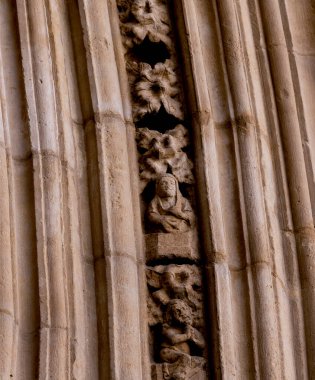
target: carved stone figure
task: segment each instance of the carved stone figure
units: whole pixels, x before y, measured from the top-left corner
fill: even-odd
[[[163,338],[161,343],[160,358],[162,362],[172,364],[171,366],[165,365],[163,369],[164,378],[170,378],[178,380],[185,380],[189,374],[193,362],[193,367],[200,366],[201,369],[205,362],[204,358],[197,356],[192,356],[192,345],[202,350],[205,346],[205,342],[203,336],[197,329],[192,326],[193,321],[192,316],[192,310],[183,300],[175,299],[168,303],[165,315],[165,322],[162,327],[162,334]]]
[[[190,307],[195,327],[203,327],[201,279],[200,269],[195,265],[184,264],[184,265],[171,264],[166,266],[162,266],[151,267],[147,269],[147,280],[150,291],[150,299],[151,299],[149,308],[150,324],[152,326],[163,322],[162,314],[169,302],[174,299],[180,299],[185,301]]]
[[[136,135],[138,148],[145,152],[141,155],[139,160],[141,187],[143,189],[149,181],[158,179],[157,178],[162,174],[169,172],[175,176],[180,183],[192,184],[194,182],[192,171],[193,164],[186,154],[182,149],[186,147],[189,143],[187,128],[180,124],[173,129],[163,133],[145,128],[139,128]]]
[[[141,194],[150,182],[155,182],[155,195],[149,204],[146,214],[148,225],[146,237],[146,253],[150,252],[148,262],[184,258],[197,263],[199,258],[196,230],[194,228],[195,216],[189,201],[182,194],[179,188],[179,183],[190,184],[194,182],[192,171],[193,164],[183,149],[188,146],[189,140],[188,133],[185,127],[179,124],[171,130],[164,132],[166,128],[151,130],[147,128],[138,128],[136,134],[139,156]],[[183,265],[169,264],[147,269],[149,294],[148,303],[150,332],[151,336],[151,353],[157,362],[152,365],[152,380],[204,380],[206,375],[204,368],[205,360],[202,356],[205,343],[202,333],[203,327],[203,320],[200,271],[196,265]],[[182,90],[178,82],[177,70],[174,46],[170,36],[170,21],[167,0],[117,0],[121,25],[121,32],[126,50],[125,56],[129,82],[132,93],[133,113],[134,121],[144,123],[155,118],[162,120],[164,113],[168,114],[173,126],[173,119],[184,120]],[[177,239],[181,239],[181,244],[177,244]],[[142,119],[148,115],[149,119]]]
[[[152,331],[158,331],[158,333],[152,336],[159,338],[153,342],[157,351],[157,362],[152,367],[153,379],[159,380],[176,379],[204,379],[205,375],[203,354],[205,343],[202,332],[204,323],[203,319],[202,304],[201,274],[199,268],[195,265],[190,265],[186,264],[182,265],[171,264],[166,266],[161,265],[147,269],[147,278],[149,289],[149,321]]]
[[[189,202],[186,198],[183,197],[179,189],[178,181],[173,174],[162,174],[156,182],[156,192],[155,196],[149,205],[147,212],[147,218],[152,224],[152,229],[156,232],[181,232],[189,230],[194,225],[195,219],[193,211]]]

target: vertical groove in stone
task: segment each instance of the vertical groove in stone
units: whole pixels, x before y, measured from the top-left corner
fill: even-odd
[[[184,53],[184,65],[187,83],[188,99],[192,116],[192,125],[194,136],[194,142],[196,154],[196,166],[200,207],[202,218],[201,228],[203,235],[203,246],[208,269],[208,287],[210,308],[209,312],[212,317],[212,335],[210,347],[214,354],[213,370],[218,378],[233,378],[236,374],[236,367],[234,341],[234,330],[231,303],[231,285],[227,260],[223,225],[218,173],[218,159],[216,149],[214,122],[212,117],[213,111],[207,88],[207,81],[204,67],[194,4],[189,1],[182,1],[182,8],[176,5],[176,17],[178,21],[178,34],[181,39],[182,49]],[[187,41],[183,38],[187,35]],[[218,317],[213,318],[214,314]]]
[[[288,50],[289,37],[284,25],[286,17],[280,4],[269,1],[259,2],[264,26],[268,18],[268,28],[264,27],[265,36],[273,82],[284,152],[286,160],[286,171],[288,183],[294,228],[296,240],[299,264],[304,316],[306,344],[308,361],[308,371],[310,378],[315,375],[315,319],[315,277],[312,269],[315,265],[314,256],[315,234],[309,187],[306,171],[304,155],[301,137],[301,130],[295,90]]]
[[[270,108],[267,103],[272,103],[273,96],[270,96],[270,92],[264,91],[267,87],[266,83],[270,82],[270,75],[265,66],[265,62],[260,51],[257,52],[257,44],[259,47],[261,33],[259,15],[259,11],[252,0],[241,5],[236,2],[236,9],[238,16],[240,34],[243,42],[244,58],[248,78],[249,92],[256,117],[256,128],[257,143],[261,174],[269,240],[270,244],[270,263],[272,270],[275,299],[275,306],[278,326],[277,331],[280,344],[280,363],[282,376],[289,378],[296,373],[299,361],[295,361],[295,350],[292,344],[293,339],[298,340],[298,324],[301,316],[299,306],[295,306],[288,292],[298,292],[297,263],[295,257],[296,252],[292,247],[292,238],[284,235],[282,231],[281,216],[286,214],[281,206],[287,207],[286,191],[280,187],[286,184],[280,182],[283,175],[280,164],[274,158],[277,153],[277,146],[280,142],[279,137],[275,131],[276,125],[271,126],[267,124],[276,124],[272,117],[270,110],[274,109],[273,104]],[[261,75],[260,70],[265,70],[265,75]],[[281,176],[277,183],[277,175]],[[270,86],[269,91],[274,92]],[[278,193],[280,201],[276,198]]]
[[[16,324],[15,316],[14,297],[12,271],[13,267],[11,254],[12,252],[10,234],[11,236],[10,219],[10,209],[9,182],[7,170],[9,166],[7,160],[5,148],[7,141],[4,137],[4,130],[1,128],[1,183],[2,181],[1,190],[0,204],[1,218],[1,232],[3,237],[0,244],[1,254],[1,267],[3,271],[1,274],[1,287],[0,292],[1,296],[0,313],[0,328],[2,340],[2,346],[0,366],[0,374],[4,377],[9,377],[13,370],[11,365],[11,361],[16,355],[14,348],[15,323]],[[1,126],[2,128],[6,124],[3,113],[3,110],[1,106]]]
[[[72,53],[72,45],[67,8],[66,4],[61,4],[54,1],[46,1],[47,16],[50,39],[58,116],[60,149],[62,168],[63,216],[64,250],[64,270],[67,283],[68,312],[69,316],[70,356],[70,378],[77,378],[97,377],[96,366],[90,365],[88,360],[92,355],[89,347],[86,343],[93,339],[89,330],[93,331],[92,321],[87,319],[87,312],[89,308],[95,309],[93,299],[89,301],[84,297],[86,273],[86,263],[93,261],[92,248],[83,246],[85,240],[90,238],[90,227],[85,231],[80,228],[82,205],[83,210],[89,206],[87,202],[80,204],[79,197],[82,186],[78,186],[78,177],[80,172],[85,175],[85,171],[80,168],[81,164],[85,165],[85,146],[83,141],[83,122],[81,112]],[[89,282],[89,286],[94,290],[93,277]],[[83,252],[86,248],[90,248],[87,252]]]
[[[282,229],[290,229],[282,224],[282,216],[287,217],[287,204],[286,184],[282,182],[283,174],[281,163],[283,158],[279,155],[279,161],[275,158],[277,154],[277,144],[281,144],[279,137],[276,132],[277,126],[270,110],[274,109],[272,103],[272,86],[268,89],[271,93],[266,91],[270,76],[265,64],[264,53],[258,52],[256,60],[256,50],[254,42],[259,46],[260,38],[259,10],[250,2],[250,8],[242,7],[238,8],[242,36],[248,62],[247,67],[251,89],[251,94],[257,117],[257,126],[256,131],[260,160],[260,165],[262,176],[267,220],[268,224],[268,233],[270,240],[270,249],[275,297],[275,305],[278,322],[278,333],[280,344],[280,362],[282,374],[285,378],[294,376],[300,361],[294,359],[295,353],[292,343],[293,339],[298,343],[300,311],[297,298],[293,301],[289,294],[291,292],[298,294],[298,279],[296,273],[297,265],[291,236],[284,234]],[[261,83],[259,72],[262,67],[265,72],[264,76],[265,83]],[[284,224],[290,226],[290,218]],[[258,19],[256,19],[251,15],[256,15]],[[275,198],[278,193],[279,200]],[[268,122],[272,126],[266,126]],[[274,216],[277,209],[277,217]]]
[[[3,18],[0,23],[3,27],[0,33],[4,49],[2,53],[2,68],[5,74],[3,82],[3,91],[2,99],[5,99],[6,105],[7,123],[5,123],[7,139],[7,154],[11,176],[10,198],[12,198],[10,223],[12,228],[11,234],[12,240],[12,260],[14,264],[13,272],[15,288],[13,292],[16,302],[16,315],[15,352],[12,352],[12,376],[19,378],[36,378],[38,374],[39,346],[39,303],[36,246],[34,193],[29,126],[25,117],[25,104],[19,44],[18,27],[14,2],[7,2],[3,6],[0,13]]]
[[[144,322],[147,320],[147,293],[145,267],[145,256],[143,240],[143,232],[141,222],[141,209],[139,195],[139,185],[138,176],[134,174],[139,172],[139,169],[137,160],[136,133],[132,118],[132,103],[129,90],[128,76],[126,70],[126,64],[124,54],[124,50],[121,38],[119,21],[116,1],[109,2],[109,11],[114,50],[119,79],[122,105],[124,117],[126,121],[126,129],[128,149],[128,158],[130,170],[130,177],[132,197],[132,202],[134,218],[133,226],[138,260],[138,278],[139,286],[140,308],[139,312],[141,316],[141,334],[142,356],[142,363],[143,379],[149,378],[151,370],[150,363],[148,359],[149,346],[148,337],[148,324]]]
[[[31,1],[17,0],[25,86],[27,98],[28,117],[30,122],[35,192],[36,226],[40,301],[41,306],[40,353],[40,368],[39,377],[44,378],[69,378],[69,351],[68,318],[66,302],[66,290],[64,277],[63,238],[62,214],[63,200],[61,186],[61,168],[58,136],[59,132],[56,114],[55,92],[52,73],[52,67],[46,14],[47,10],[43,1]]]
[[[106,267],[104,254],[103,225],[101,213],[101,200],[97,152],[96,133],[90,87],[87,67],[86,52],[83,40],[83,33],[77,1],[69,1],[68,6],[70,19],[72,39],[73,43],[80,102],[81,106],[84,138],[84,143],[86,154],[86,172],[88,184],[87,195],[89,204],[91,223],[89,227],[91,230],[91,249],[94,257],[93,270],[95,269],[95,290],[96,294],[92,294],[96,299],[95,319],[97,319],[97,346],[98,354],[91,357],[97,366],[99,379],[110,379],[109,356],[108,319],[107,290],[106,277]]]
[[[292,224],[285,169],[285,162],[281,146],[282,146],[271,75],[269,70],[268,53],[264,41],[260,11],[256,1],[248,1],[248,9],[238,6],[241,21],[243,38],[245,42],[248,62],[247,66],[251,85],[251,95],[256,108],[257,122],[257,139],[261,164],[268,229],[270,240],[271,256],[274,281],[275,297],[275,304],[278,320],[278,330],[281,352],[281,365],[284,378],[298,377],[305,378],[305,357],[303,345],[303,320],[296,250],[292,228]]]
[[[0,7],[0,23],[1,21],[0,36],[0,169],[1,173],[0,200],[0,229],[1,233],[0,246],[0,268],[1,272],[0,291],[0,327],[1,345],[0,368],[0,377],[9,379],[11,375],[15,374],[14,362],[17,354],[16,330],[17,321],[16,290],[14,286],[14,272],[15,272],[13,255],[14,255],[13,231],[12,205],[13,201],[12,196],[12,158],[10,150],[9,118],[6,100],[4,70],[6,66],[4,63],[4,50],[9,45],[5,38],[6,34],[2,27],[4,25],[2,17],[10,17],[10,4],[1,2]]]
[[[109,321],[110,365],[111,379],[142,379],[139,307],[139,291],[136,244],[134,236],[132,201],[128,155],[127,133],[124,118],[117,68],[114,53],[111,29],[108,11],[108,4],[95,1],[87,1],[83,0],[79,2],[88,60],[88,66],[92,101],[95,116],[97,149],[100,178],[102,222],[103,226],[105,264],[107,284],[107,297]],[[106,77],[106,86],[98,79]]]
[[[288,52],[288,59],[290,63],[290,67],[292,82],[293,86],[302,142],[309,193],[314,220],[315,216],[315,153],[311,147],[315,140],[315,127],[314,129],[315,118],[313,108],[313,101],[315,93],[314,78],[314,69],[315,61],[314,57],[315,51],[313,42],[315,35],[315,20],[314,5],[311,0],[301,0],[299,3],[289,2],[280,3],[280,8],[283,26]]]
[[[251,303],[253,309],[258,346],[257,346],[260,372],[262,377],[271,378],[281,378],[281,369],[280,350],[278,336],[278,324],[275,306],[275,297],[272,274],[270,246],[263,193],[261,169],[256,139],[257,118],[249,90],[248,74],[245,64],[244,52],[245,46],[241,36],[240,21],[235,8],[235,2],[223,1],[218,4],[220,22],[229,84],[233,106],[231,110],[234,121],[234,127],[236,143],[236,156],[238,157],[242,192],[241,194],[244,204],[243,218],[244,222],[244,232],[248,242],[247,263],[253,266],[249,273],[252,290]]]
[[[314,108],[315,86],[314,82],[315,54],[314,37],[315,39],[315,21],[314,2],[307,0],[303,0],[298,3],[290,2],[286,2],[282,7],[282,16],[288,49],[291,73],[294,91],[301,136],[301,142],[303,150],[306,173],[308,184],[309,194],[313,217],[313,226],[315,217],[315,152],[314,148],[315,138],[315,117]],[[314,376],[315,371],[314,358],[314,346],[309,351],[309,369],[310,377]],[[307,244],[309,247],[307,254],[313,255],[314,249],[314,236]],[[308,328],[306,324],[305,329],[305,334],[308,335]],[[315,338],[313,334],[309,339],[310,341]],[[314,298],[314,286],[312,290]],[[308,312],[313,313],[310,309]],[[297,347],[301,347],[300,343]]]

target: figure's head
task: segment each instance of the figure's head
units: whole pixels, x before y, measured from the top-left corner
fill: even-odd
[[[175,177],[170,174],[166,174],[162,176],[157,180],[157,185],[156,192],[158,196],[163,197],[172,197],[176,196],[177,186],[177,181]]]
[[[166,316],[167,322],[171,324],[173,320],[173,322],[185,325],[191,325],[192,323],[192,311],[188,304],[182,300],[178,299],[174,299],[169,302],[167,307]]]
[[[152,17],[152,10],[153,6],[152,4],[152,0],[133,0],[131,3],[131,9],[134,16],[137,20],[141,22],[141,21],[149,19],[149,21]]]
[[[176,294],[179,294],[186,293],[191,286],[191,280],[190,271],[184,266],[170,265],[166,271],[164,273],[163,280],[164,278],[164,283],[170,290]]]

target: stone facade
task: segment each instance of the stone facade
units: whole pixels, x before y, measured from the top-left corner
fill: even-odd
[[[0,380],[67,379],[100,380],[315,379],[315,143],[315,10],[312,0],[1,0],[0,5],[0,327]]]

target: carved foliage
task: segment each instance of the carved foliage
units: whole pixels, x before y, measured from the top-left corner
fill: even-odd
[[[151,65],[142,57],[138,60],[136,54],[130,54],[133,48],[140,46],[147,38],[151,44],[163,43],[170,56],[173,49],[172,41],[169,36],[170,26],[166,2],[162,0],[118,0],[118,6],[121,24],[121,31],[123,38],[124,45],[126,49],[127,68],[129,72],[129,78],[133,93],[134,108],[133,106],[134,116],[136,121],[142,118],[146,114],[159,111],[162,105],[169,114],[177,118],[182,119],[183,115],[181,108],[181,103],[178,99],[179,91],[178,83],[174,65],[174,59],[171,60],[164,57],[159,61],[157,56],[157,63]],[[154,46],[151,51],[153,53],[158,50]],[[147,57],[149,63],[151,57]]]
[[[181,108],[181,104],[178,97],[180,92],[177,81],[177,77],[171,60],[166,60],[165,63],[156,63],[152,69],[151,64],[140,62],[142,63],[130,62],[128,65],[128,70],[130,73],[130,80],[134,98],[134,116],[136,121],[140,119],[148,113],[158,112],[163,105],[167,113],[179,119],[183,119],[183,113]]]
[[[193,179],[192,169],[193,165],[191,161],[183,150],[189,143],[187,129],[181,125],[177,125],[174,129],[162,133],[146,128],[138,128],[136,135],[137,143],[142,153],[139,159],[140,171],[140,179],[142,183],[142,188],[144,188],[149,181],[156,180],[159,176],[168,172],[174,175],[179,182],[188,184],[192,184],[194,180]]]
[[[170,20],[167,0],[117,0],[128,75],[132,96],[134,120],[137,126],[146,128],[137,128],[136,134],[139,156],[140,180],[142,197],[146,206],[145,220],[147,225],[146,250],[150,262],[164,262],[164,265],[147,268],[149,326],[151,332],[152,368],[152,378],[157,380],[206,379],[204,351],[202,299],[200,270],[196,265],[188,264],[177,265],[171,262],[185,259],[188,262],[198,262],[198,242],[193,239],[195,218],[190,202],[181,194],[180,187],[190,193],[188,187],[193,184],[192,163],[187,154],[189,142],[188,131],[181,123],[184,117],[182,102],[182,92],[176,66],[176,56],[171,35]],[[146,191],[154,188],[154,196],[145,197]],[[182,239],[181,244],[177,244],[178,239]]]
[[[155,43],[161,41],[168,46],[171,46],[171,41],[168,35],[170,30],[168,14],[165,0],[118,0],[117,2],[121,24],[121,31],[123,38],[124,45],[129,49],[142,42],[147,36],[150,41]]]
[[[147,272],[147,280],[150,291],[150,298],[154,305],[165,312],[165,308],[172,299],[180,299],[186,302],[192,309],[194,325],[197,327],[202,327],[202,300],[201,277],[200,269],[196,265],[182,264],[184,265],[170,264],[165,266],[161,265],[153,267],[148,267]],[[161,318],[155,319],[150,318],[150,325],[154,325],[162,322]]]
[[[179,183],[192,184],[193,180],[192,169],[193,165],[191,161],[183,150],[188,144],[188,134],[186,128],[181,125],[177,125],[174,129],[167,131],[163,133],[145,128],[138,128],[136,135],[139,151],[142,153],[139,158],[140,177],[141,193],[149,181],[155,181],[155,195],[148,207],[147,214],[147,221],[151,224],[150,232],[184,232],[189,230],[194,224],[194,213],[188,200],[182,196],[179,187]]]

